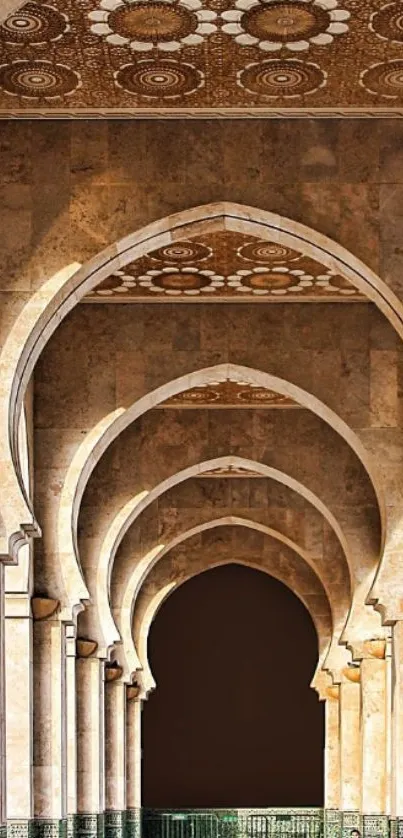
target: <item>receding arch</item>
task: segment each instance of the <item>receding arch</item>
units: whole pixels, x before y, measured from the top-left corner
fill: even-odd
[[[64,555],[60,568],[67,596],[66,619],[71,612],[80,608],[80,602],[89,596],[84,584],[77,550],[75,529],[82,497],[89,478],[95,466],[112,441],[133,422],[149,410],[175,394],[210,381],[220,381],[231,380],[251,383],[272,390],[289,397],[318,416],[338,433],[352,449],[366,470],[373,486],[380,514],[382,539],[382,551],[385,534],[385,507],[383,493],[376,476],[374,465],[359,438],[339,416],[316,397],[292,383],[268,373],[238,365],[227,363],[196,371],[180,377],[163,385],[138,400],[126,410],[118,409],[102,419],[86,436],[73,457],[62,490],[59,509],[58,530],[64,537],[59,550]]]
[[[207,570],[224,564],[237,563],[246,565],[267,573],[285,584],[302,602],[310,614],[316,628],[318,640],[318,666],[312,681],[313,687],[317,672],[321,670],[323,666],[333,639],[332,631],[331,608],[328,598],[316,573],[312,570],[312,577],[315,581],[317,594],[322,597],[322,604],[328,611],[328,622],[324,624],[319,618],[319,612],[315,612],[308,598],[304,593],[300,578],[295,585],[295,576],[291,579],[279,568],[273,563],[268,561],[264,564],[247,558],[236,561],[232,558],[224,559],[212,556],[209,561],[198,568],[190,568],[182,580],[167,580],[163,587],[152,595],[149,602],[143,603],[142,607],[135,606],[136,610],[132,615],[130,625],[131,646],[138,649],[138,662],[137,669],[140,679],[144,697],[155,687],[155,681],[153,677],[148,657],[148,638],[149,630],[158,610],[169,595],[182,584],[194,576]],[[226,519],[218,519],[205,526],[189,530],[180,541],[174,540],[179,543],[188,541],[192,536],[208,529],[225,526],[231,522]],[[243,519],[239,519],[238,526],[249,526],[254,523]],[[275,540],[282,541],[276,537],[275,531],[268,531],[267,535]],[[173,541],[164,552],[166,556],[176,545]],[[340,660],[345,658],[345,650],[341,650]],[[131,673],[127,670],[126,674],[129,681]],[[126,654],[126,638],[124,638],[124,646]],[[163,558],[161,553],[158,559]]]
[[[116,603],[113,610],[119,617],[117,621],[122,641],[125,658],[125,672],[128,679],[135,670],[142,668],[141,658],[136,649],[132,629],[137,597],[142,586],[155,565],[175,547],[196,535],[218,527],[233,526],[242,527],[258,531],[277,541],[288,548],[306,564],[326,598],[336,632],[332,649],[332,660],[329,665],[334,666],[344,655],[343,650],[337,647],[341,627],[346,616],[340,613],[340,609],[337,602],[332,597],[330,591],[326,590],[309,553],[279,531],[270,527],[248,519],[237,516],[226,516],[212,520],[191,528],[170,540],[167,544],[156,545],[134,569],[124,591],[121,604]],[[322,647],[323,657],[321,664],[329,657],[330,651]],[[308,607],[304,599],[304,604]]]
[[[41,534],[29,500],[24,490],[18,451],[18,422],[27,384],[39,354],[60,322],[88,292],[114,271],[153,250],[177,240],[181,237],[222,230],[229,230],[246,233],[268,240],[280,241],[291,247],[297,247],[300,251],[342,274],[377,305],[399,335],[403,338],[403,305],[383,280],[342,246],[323,235],[301,224],[273,213],[228,202],[218,202],[187,210],[148,225],[137,232],[108,247],[81,267],[77,262],[63,268],[43,285],[26,304],[11,330],[2,351],[0,358],[1,397],[0,404],[0,460],[2,464],[4,493],[2,511],[6,533],[3,554],[15,556],[21,543],[31,536]]]
[[[348,565],[351,585],[354,574],[352,555],[347,540],[339,523],[321,499],[302,484],[283,472],[258,462],[234,455],[230,455],[198,463],[180,471],[166,479],[149,491],[140,492],[124,505],[112,521],[103,541],[99,555],[94,581],[95,589],[88,583],[90,592],[95,598],[103,639],[103,646],[99,647],[100,656],[106,656],[109,647],[120,640],[120,636],[111,612],[110,599],[110,582],[115,555],[125,535],[136,520],[147,507],[171,488],[199,474],[218,468],[236,467],[254,472],[280,483],[294,491],[314,506],[327,521],[337,537]]]

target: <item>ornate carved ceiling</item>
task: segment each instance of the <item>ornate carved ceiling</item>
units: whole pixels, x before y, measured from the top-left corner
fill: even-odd
[[[105,280],[84,299],[88,302],[130,302],[143,300],[160,302],[164,300],[207,302],[259,300],[263,302],[304,301],[361,301],[366,299],[347,279],[312,259],[279,243],[263,241],[249,235],[227,231],[208,234],[170,244],[139,259],[113,274]]]
[[[243,115],[261,114],[335,112],[381,113],[394,110],[403,116],[403,11],[401,1],[367,0],[49,0],[31,0],[14,11],[0,25],[0,109],[3,114],[30,115],[52,113],[108,115],[135,114],[189,113],[194,115],[236,113]]]
[[[175,408],[237,408],[301,408],[301,406],[290,398],[282,394],[257,385],[253,385],[247,382],[243,382],[227,380],[203,385],[178,393],[156,407],[156,409]]]

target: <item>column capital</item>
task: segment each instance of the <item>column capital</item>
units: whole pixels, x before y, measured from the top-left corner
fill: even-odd
[[[384,636],[385,637],[379,637],[367,638],[363,640],[356,640],[353,645],[349,646],[353,661],[358,663],[363,660],[372,658],[385,659],[388,638]]]
[[[106,663],[104,668],[105,678],[105,682],[108,683],[114,682],[119,680],[123,673],[123,667],[119,665],[116,661],[110,663]]]
[[[126,696],[128,701],[132,701],[137,700],[140,698],[141,693],[141,689],[139,685],[137,684],[132,684],[130,685],[126,685]]]
[[[98,647],[97,641],[91,639],[78,637],[76,641],[76,647],[77,657],[83,658],[87,658],[93,655],[96,651]]]
[[[348,681],[350,682],[359,684],[361,680],[361,669],[360,664],[356,663],[351,663],[343,669],[342,674],[344,678],[344,682]]]
[[[60,605],[59,600],[46,597],[32,597],[31,602],[32,613],[34,620],[39,621],[47,620],[55,615]]]
[[[340,697],[340,685],[338,684],[334,684],[332,685],[327,687],[326,692],[326,699],[329,699],[333,701],[338,701]]]
[[[364,645],[365,658],[375,658],[380,660],[384,660],[386,656],[387,642],[386,638],[375,638],[377,639],[365,640]]]

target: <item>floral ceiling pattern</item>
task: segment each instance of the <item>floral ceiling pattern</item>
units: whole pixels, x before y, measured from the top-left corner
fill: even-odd
[[[403,108],[403,10],[402,1],[366,0],[48,0],[29,0],[0,24],[0,112],[46,112],[109,113],[211,112],[225,110],[247,113],[296,110],[327,111],[334,109],[375,112]]]
[[[301,301],[361,301],[366,298],[345,278],[314,260],[282,244],[260,240],[250,235],[225,231],[205,235],[201,238],[179,241],[161,248],[135,261],[112,274],[84,298],[84,302],[130,302],[143,300],[161,302],[161,300],[207,302],[219,302],[224,299],[234,301],[252,300],[266,302]]]
[[[202,407],[215,408],[248,408],[252,406],[256,408],[300,408],[300,405],[289,397],[272,390],[245,382],[227,380],[218,382],[210,382],[176,394],[160,404],[154,409],[179,408],[198,408]]]

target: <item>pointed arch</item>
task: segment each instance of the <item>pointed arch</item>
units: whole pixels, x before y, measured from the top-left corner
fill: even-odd
[[[132,673],[140,670],[143,689],[147,694],[155,686],[148,660],[147,650],[148,632],[157,611],[169,594],[180,584],[196,574],[190,569],[183,580],[170,581],[153,596],[144,613],[137,614],[138,620],[137,628],[133,631],[133,621],[135,617],[136,595],[131,599],[134,588],[131,583],[126,589],[121,621],[122,639],[125,661],[125,677],[130,680]],[[322,595],[329,617],[327,624],[323,625],[299,582],[295,583],[295,576],[291,579],[278,567],[250,562],[245,559],[244,564],[270,574],[286,585],[303,603],[312,617],[318,636],[319,658],[317,672],[327,665],[331,647],[340,662],[346,657],[346,651],[337,646],[337,639],[332,632],[332,606],[320,580],[314,569],[309,568],[317,589],[317,594]],[[253,521],[235,516],[228,516],[223,518],[215,519],[188,530],[170,541],[155,557],[153,565],[158,562],[176,546],[205,531],[226,526],[237,526],[257,530],[287,547],[297,556],[307,563],[307,553],[296,544],[274,529],[260,525]],[[228,562],[214,559],[197,573]]]
[[[113,617],[110,601],[110,582],[115,556],[125,535],[144,510],[171,488],[193,477],[214,469],[233,467],[247,470],[282,484],[298,494],[314,507],[325,519],[334,532],[339,542],[348,566],[350,579],[354,576],[353,561],[346,538],[340,525],[333,514],[317,496],[302,484],[283,472],[256,461],[233,455],[229,455],[198,463],[172,475],[149,491],[140,492],[124,505],[112,521],[107,531],[98,556],[98,564],[94,571],[93,586],[88,579],[88,587],[98,615],[103,641],[99,646],[99,654],[103,657],[107,655],[109,647],[119,641],[120,636]],[[153,555],[148,554],[142,567],[142,578],[148,575],[151,568],[146,562],[153,562]]]
[[[315,414],[337,432],[352,449],[365,468],[373,486],[379,509],[383,544],[385,521],[385,508],[383,496],[371,458],[356,434],[338,415],[310,393],[287,381],[271,374],[247,367],[226,363],[199,370],[170,381],[138,400],[127,409],[118,409],[102,419],[87,435],[77,450],[70,464],[61,492],[58,521],[58,533],[60,560],[60,568],[66,599],[65,619],[72,619],[70,614],[82,608],[81,602],[87,600],[89,595],[83,577],[76,542],[76,533],[78,514],[83,494],[91,473],[108,447],[128,426],[145,413],[171,396],[205,383],[230,380],[253,384],[272,390],[290,398]]]
[[[184,211],[148,225],[137,232],[108,247],[81,267],[75,263],[64,268],[42,286],[26,304],[11,330],[1,353],[0,362],[1,397],[0,402],[0,458],[4,487],[2,510],[6,534],[2,551],[3,557],[15,557],[21,544],[28,538],[40,534],[40,529],[24,488],[18,449],[18,431],[19,417],[28,381],[41,351],[61,321],[87,293],[113,272],[124,267],[130,262],[159,247],[165,246],[181,237],[222,230],[230,230],[249,234],[264,240],[279,241],[321,262],[327,267],[340,272],[372,301],[386,317],[399,335],[403,338],[403,305],[382,279],[342,246],[323,235],[299,223],[270,212],[229,202],[217,202]]]
[[[156,545],[134,569],[123,593],[120,610],[116,604],[114,611],[117,618],[119,612],[118,626],[124,651],[126,672],[128,677],[141,666],[141,660],[134,642],[132,628],[137,599],[142,587],[154,566],[175,547],[196,535],[218,527],[235,526],[255,530],[277,541],[288,549],[305,564],[309,567],[309,571],[315,579],[327,602],[334,629],[333,642],[330,649],[330,643],[322,647],[321,665],[337,666],[340,660],[344,660],[345,650],[338,646],[341,625],[345,616],[341,614],[340,605],[332,596],[330,591],[325,588],[309,553],[294,541],[275,529],[252,520],[237,516],[227,516],[205,522],[183,532],[173,538],[166,544]],[[300,592],[300,597],[309,611],[309,606]]]

